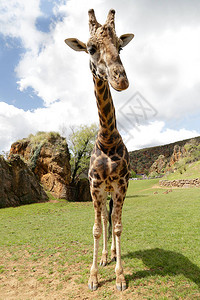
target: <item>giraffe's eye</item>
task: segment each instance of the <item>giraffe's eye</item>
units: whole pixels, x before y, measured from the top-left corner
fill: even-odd
[[[120,45],[118,52],[120,53],[121,49],[122,51],[123,49]]]
[[[90,46],[88,49],[88,52],[91,54],[89,55],[93,55],[96,51],[96,48],[94,46]]]

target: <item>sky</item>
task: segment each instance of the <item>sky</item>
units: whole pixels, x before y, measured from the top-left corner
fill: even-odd
[[[200,22],[199,14],[200,8],[200,0],[170,0],[166,1],[142,0],[52,0],[1,0],[0,5],[0,152],[9,150],[12,143],[39,131],[57,131],[66,137],[70,132],[70,127],[85,124],[98,123],[98,116],[93,87],[92,75],[89,69],[89,56],[84,52],[75,52],[64,43],[64,39],[74,37],[84,42],[89,39],[88,18],[88,9],[94,8],[98,22],[104,24],[110,8],[114,8],[116,12],[116,31],[118,36],[127,33],[134,33],[135,37],[120,53],[121,58],[129,80],[129,88],[121,93],[111,89],[116,111],[118,128],[126,144],[129,151],[157,145],[161,145],[200,135],[199,121],[200,117]]]

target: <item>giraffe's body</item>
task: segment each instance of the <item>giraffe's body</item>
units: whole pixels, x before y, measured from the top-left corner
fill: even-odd
[[[98,286],[97,271],[97,259],[99,240],[102,232],[101,217],[103,222],[104,244],[100,265],[106,265],[108,257],[107,242],[107,227],[108,215],[106,206],[107,196],[107,192],[111,193],[113,202],[112,219],[112,235],[111,260],[117,260],[115,271],[116,271],[116,285],[118,290],[124,290],[126,286],[121,259],[121,253],[120,240],[122,229],[121,217],[122,213],[122,208],[128,186],[129,174],[129,157],[128,152],[116,127],[116,122],[115,111],[109,87],[109,83],[117,90],[122,90],[128,87],[128,82],[124,68],[119,57],[119,52],[120,48],[126,45],[134,36],[130,34],[124,35],[119,38],[116,35],[114,25],[114,10],[110,10],[105,26],[100,25],[96,20],[93,10],[89,10],[89,22],[91,38],[88,40],[87,46],[83,43],[76,39],[69,39],[65,40],[68,45],[74,49],[80,51],[85,51],[90,53],[90,67],[93,75],[94,87],[98,110],[100,127],[97,139],[91,156],[89,172],[90,188],[92,198],[95,212],[95,221],[93,229],[94,243],[94,249],[93,262],[90,273],[90,277],[88,285],[91,290],[96,290]]]

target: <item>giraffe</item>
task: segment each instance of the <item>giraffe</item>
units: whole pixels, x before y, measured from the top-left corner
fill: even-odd
[[[121,91],[127,89],[129,85],[125,70],[120,59],[119,52],[131,41],[134,36],[133,34],[124,34],[118,38],[115,31],[115,10],[111,9],[108,14],[105,25],[98,24],[93,8],[88,11],[89,17],[89,24],[90,38],[86,44],[75,38],[69,38],[65,40],[66,44],[74,50],[79,51],[84,51],[90,55],[90,68],[93,76],[94,86],[99,118],[99,130],[93,151],[91,155],[89,173],[90,188],[95,214],[95,220],[93,228],[94,246],[93,261],[90,272],[90,277],[88,283],[89,290],[95,291],[98,287],[98,277],[97,279],[98,267],[97,263],[98,255],[99,241],[102,231],[101,218],[103,225],[103,250],[100,265],[105,266],[108,262],[107,237],[107,230],[108,214],[106,205],[107,199],[107,194],[111,192],[113,205],[111,218],[112,222],[112,232],[111,261],[117,260],[115,269],[116,277],[116,288],[121,291],[126,289],[126,283],[123,271],[121,256],[121,242],[122,224],[121,220],[123,204],[128,186],[129,175],[130,169],[128,152],[117,129],[116,121],[115,110],[109,86],[109,83],[116,91]]]

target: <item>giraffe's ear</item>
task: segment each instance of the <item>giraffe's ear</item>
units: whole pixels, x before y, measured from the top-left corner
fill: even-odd
[[[122,43],[121,47],[124,47],[133,39],[134,35],[135,34],[125,34],[120,36],[120,41],[121,39]]]
[[[85,51],[87,54],[87,51],[86,44],[75,38],[67,38],[69,39],[65,39],[65,43],[74,50],[77,51]]]

